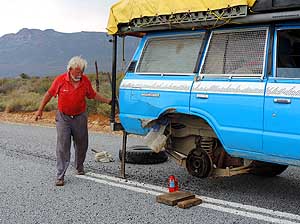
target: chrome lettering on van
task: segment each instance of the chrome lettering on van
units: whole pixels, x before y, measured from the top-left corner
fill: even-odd
[[[265,83],[261,82],[230,82],[210,81],[202,81],[195,83],[192,90],[193,92],[210,93],[231,94],[235,94],[254,95],[264,95],[264,89]]]
[[[132,89],[151,90],[170,91],[172,91],[189,92],[192,84],[192,81],[162,80],[143,80],[137,79],[139,80],[130,79],[126,79],[121,82],[120,88],[123,89]]]
[[[275,83],[270,83],[267,85],[266,96],[274,96],[291,97],[300,97],[300,84],[293,84]]]

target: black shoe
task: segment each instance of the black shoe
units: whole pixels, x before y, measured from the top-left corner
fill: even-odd
[[[85,174],[84,170],[77,170],[76,173],[76,175],[85,175]]]
[[[55,183],[56,186],[64,186],[64,180],[62,179],[57,179]]]

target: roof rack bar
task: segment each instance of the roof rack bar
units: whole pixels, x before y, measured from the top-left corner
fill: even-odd
[[[230,24],[243,24],[260,23],[271,22],[291,20],[300,19],[300,10],[295,10],[293,11],[275,12],[271,13],[267,13],[247,15],[246,17],[235,18],[215,21],[215,20],[195,22],[170,23],[168,24],[155,24],[147,26],[141,26],[139,27],[131,26],[131,24],[119,24],[119,34],[123,34],[135,32],[158,31],[162,30],[181,29],[196,29],[205,28],[225,25]]]

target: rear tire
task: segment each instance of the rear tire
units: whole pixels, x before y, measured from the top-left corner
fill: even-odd
[[[168,157],[166,153],[167,152],[161,151],[158,153],[152,151],[149,147],[140,145],[136,145],[134,146],[127,147],[125,157],[125,161],[126,163],[139,164],[156,164],[161,163],[167,161]],[[120,148],[119,153],[119,158],[121,162],[122,156],[122,151]]]
[[[257,161],[252,161],[251,165],[249,166],[253,168],[250,173],[259,176],[270,177],[274,177],[280,174],[286,170],[288,166],[289,165],[284,165],[272,163]]]

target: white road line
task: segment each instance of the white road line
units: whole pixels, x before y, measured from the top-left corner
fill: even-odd
[[[161,194],[161,192],[158,192],[144,189],[132,186],[130,186],[113,182],[111,181],[100,179],[95,178],[87,176],[79,175],[76,176],[79,178],[89,180],[99,183],[105,184],[108,185],[125,189],[137,192],[146,194],[157,195]]]
[[[253,219],[261,220],[273,223],[284,224],[299,224],[299,222],[295,222],[284,219],[276,218],[255,213],[244,211],[236,209],[228,208],[222,206],[218,206],[213,204],[205,203],[198,205],[201,207],[207,208],[219,211],[225,213],[230,213],[236,215],[242,216],[250,218],[255,218]]]
[[[246,205],[238,203],[225,201],[218,199],[211,198],[202,196],[198,196],[205,202],[198,206],[219,211],[256,219],[270,222],[274,223],[285,224],[292,224],[299,223],[300,216],[295,214],[277,211],[267,209],[249,205]],[[87,173],[87,176],[76,176],[80,178],[93,181],[99,183],[117,187],[141,193],[154,195],[157,196],[163,192],[167,192],[167,188],[157,186],[133,181],[126,180],[110,176],[92,173]],[[243,211],[247,209],[249,211]],[[230,206],[231,208],[227,207]]]
[[[168,192],[168,190],[167,188],[153,185],[139,182],[133,181],[128,180],[120,178],[110,176],[98,174],[89,172],[87,175],[90,176],[94,177],[108,180],[117,182],[124,183],[129,185],[141,187],[150,189],[162,192]]]
[[[300,221],[300,216],[295,214],[277,211],[249,205],[246,205],[238,203],[226,201],[218,199],[210,198],[204,196],[200,196],[202,200],[215,204],[219,204],[223,205],[227,207],[228,206],[240,209],[248,210],[254,212],[262,213],[274,216],[276,216],[284,218],[296,220]]]
[[[300,216],[295,214],[277,211],[272,210],[254,206],[241,204],[239,203],[226,201],[203,196],[196,195],[199,197],[204,201],[208,203],[210,203],[222,205],[227,207],[229,206],[235,208],[252,211],[253,212],[264,213],[269,215],[281,217],[289,219],[298,220],[300,221]],[[128,185],[136,186],[158,191],[163,192],[168,192],[167,188],[139,182],[127,180],[115,177],[104,175],[93,173],[87,173],[87,175],[92,176],[98,178],[105,179],[117,182],[124,183]]]

